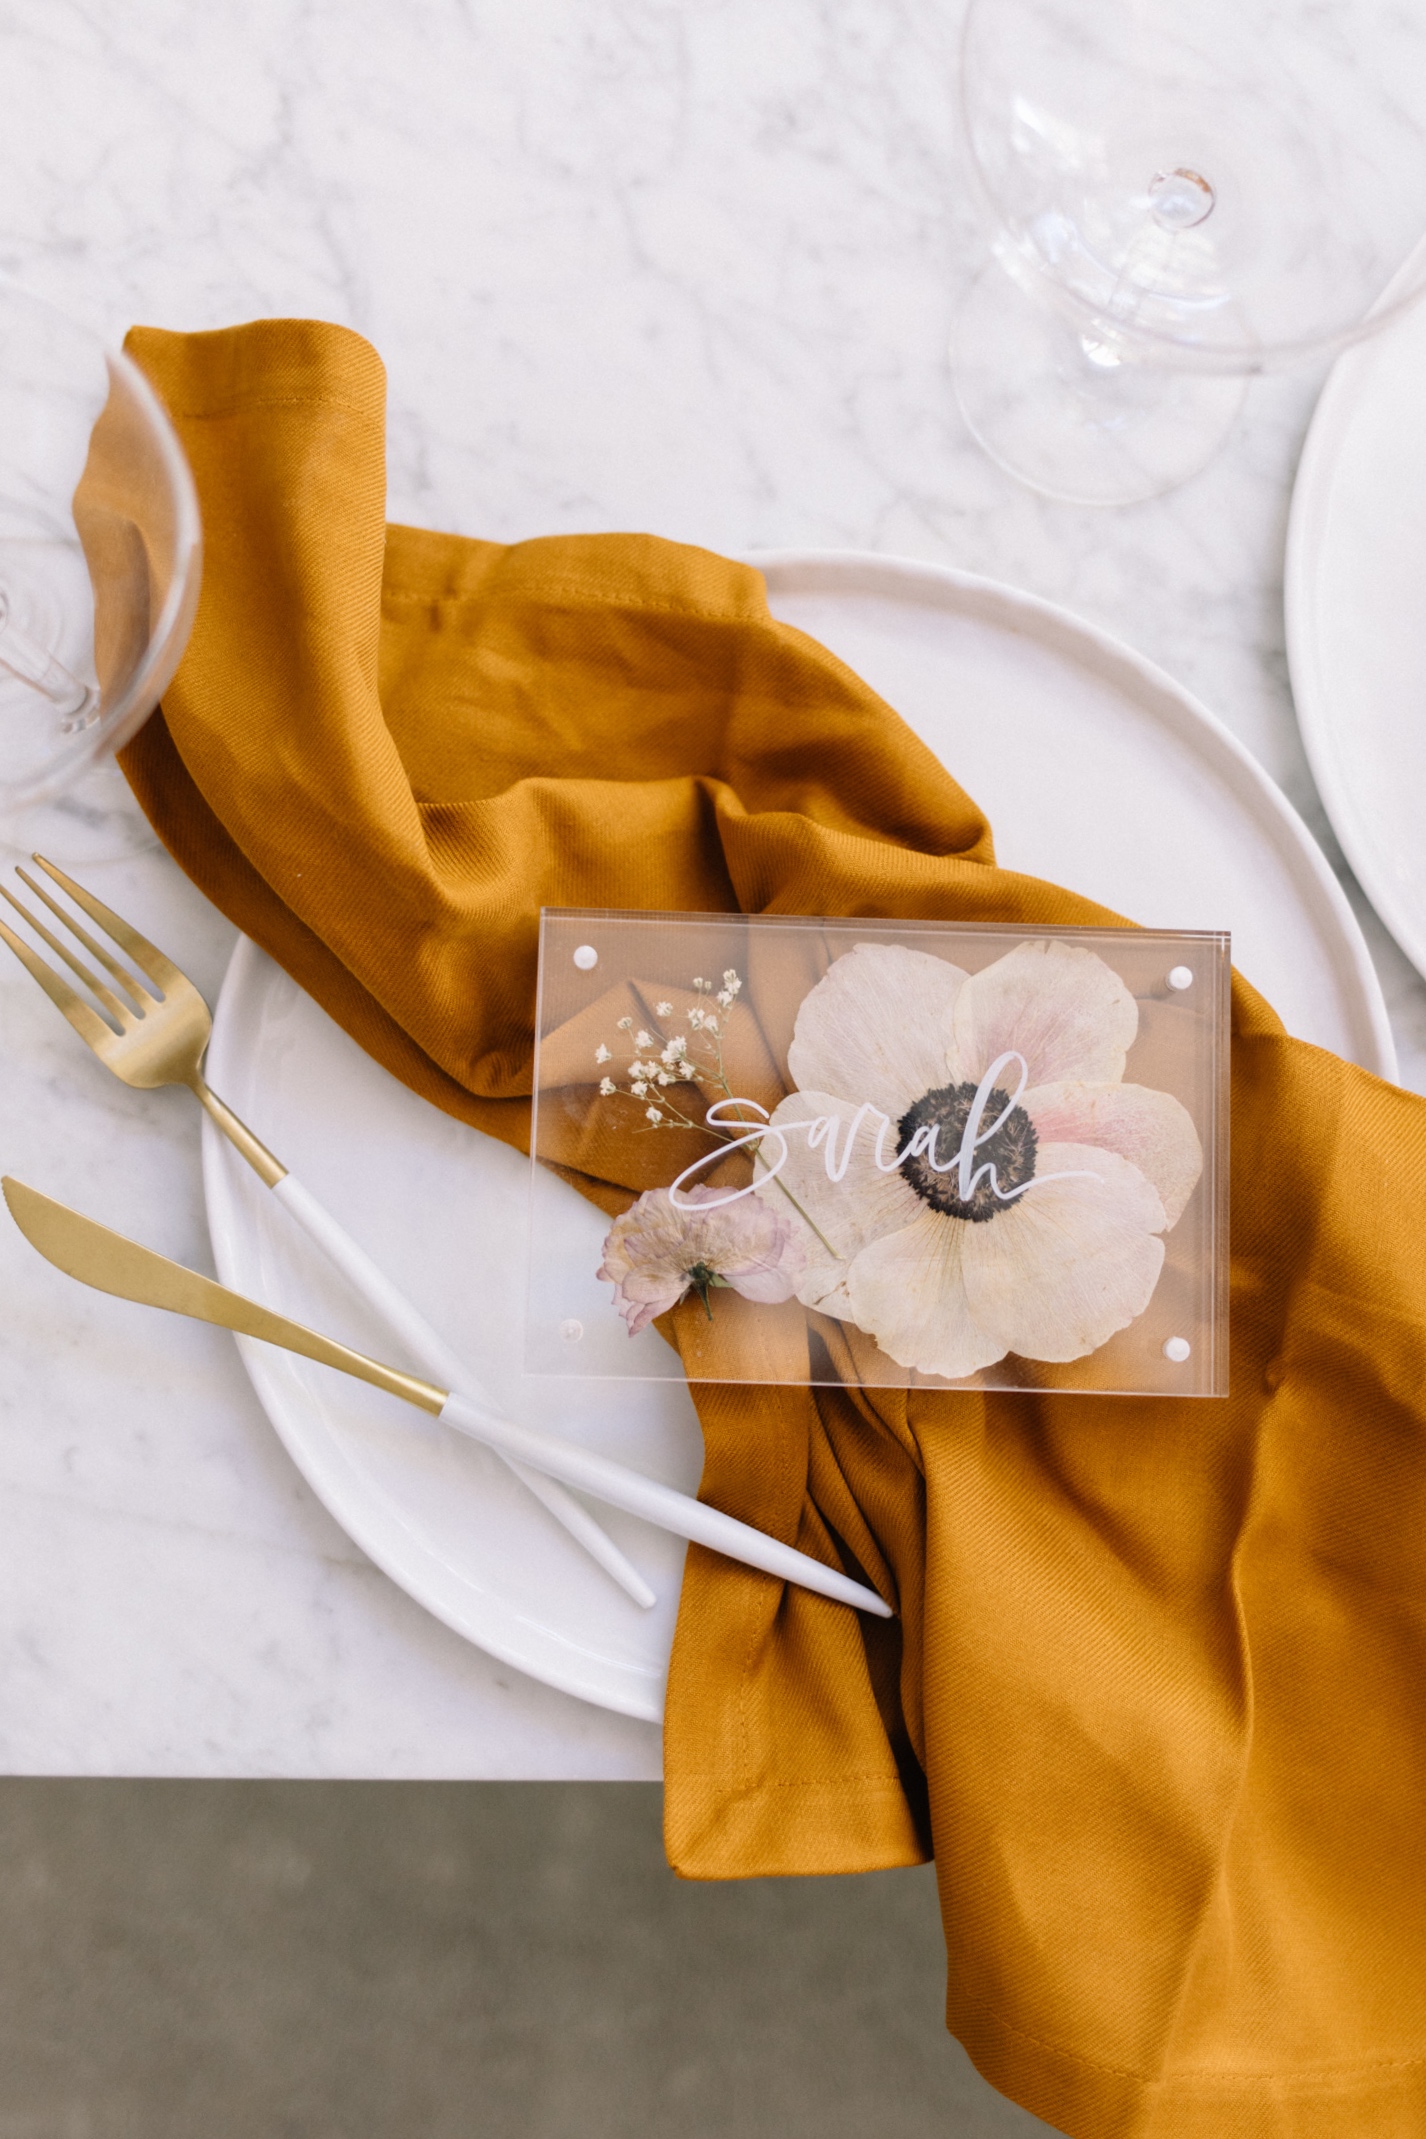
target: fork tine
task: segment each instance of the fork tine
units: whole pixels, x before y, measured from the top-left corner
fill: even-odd
[[[33,977],[87,1044],[97,1053],[102,1053],[115,1037],[111,1029],[50,966],[4,923],[0,920],[0,937],[22,962]]]
[[[37,866],[71,898],[134,962],[145,975],[165,994],[191,985],[177,966],[127,922],[40,854],[32,857]]]
[[[0,895],[91,992],[125,1030],[133,1029],[141,1015],[121,1000],[100,980],[85,967],[51,931],[1,884]]]
[[[68,913],[50,895],[22,866],[17,866],[17,876],[61,923],[90,953],[122,988],[141,1014],[145,1006],[156,1007],[155,999]]]

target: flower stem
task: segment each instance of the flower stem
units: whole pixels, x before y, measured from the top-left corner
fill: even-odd
[[[799,1201],[785,1185],[778,1176],[773,1176],[773,1185],[779,1188],[784,1196],[798,1213],[835,1261],[841,1262],[845,1260],[831,1244]]]
[[[691,1267],[686,1274],[691,1288],[697,1292],[703,1303],[708,1321],[714,1320],[709,1293],[711,1288],[731,1289],[730,1282],[706,1262],[699,1262]]]
[[[654,1094],[656,1101],[666,1109],[668,1118],[632,1132],[638,1134],[654,1133],[662,1128],[683,1128],[703,1133],[729,1144],[736,1141],[726,1130],[695,1122],[669,1097],[670,1087],[658,1087]],[[704,1029],[696,1037],[712,1055],[712,1080],[719,1084],[726,1099],[733,1102],[736,1098],[727,1079],[722,1046],[722,1028],[732,1009],[724,1012],[718,1026],[711,1035]],[[800,1202],[778,1177],[773,1176],[775,1185],[834,1260],[845,1261]],[[708,1284],[716,1279],[701,1281],[690,1272],[690,1279],[702,1297],[710,1320],[713,1316],[707,1296]],[[620,1087],[616,1095],[643,1105],[637,1095]],[[708,1070],[695,1068],[695,1085],[710,1076]],[[661,1039],[665,1037],[660,1022],[652,1016],[650,1020]],[[690,1039],[688,1059],[692,1060],[695,1041]],[[755,1128],[755,1121],[744,1125]]]

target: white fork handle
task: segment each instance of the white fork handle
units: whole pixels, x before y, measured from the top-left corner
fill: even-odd
[[[415,1365],[441,1387],[465,1387],[484,1407],[494,1408],[467,1367],[315,1197],[289,1171],[270,1189],[272,1194],[403,1343]],[[648,1610],[657,1600],[654,1591],[584,1507],[556,1479],[528,1467],[503,1450],[499,1450],[517,1478],[638,1605]]]
[[[511,1457],[516,1456],[674,1534],[710,1547],[729,1557],[884,1619],[894,1616],[877,1592],[761,1531],[638,1472],[558,1438],[518,1426],[493,1414],[467,1394],[451,1393],[440,1414],[443,1421]]]

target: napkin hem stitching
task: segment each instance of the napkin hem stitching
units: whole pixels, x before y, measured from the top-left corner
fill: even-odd
[[[1164,2087],[1188,2084],[1196,2088],[1236,2087],[1271,2082],[1303,2093],[1333,2087],[1339,2080],[1378,2072],[1419,2071],[1426,2067],[1426,2058],[1420,2055],[1371,2060],[1350,2065],[1326,2067],[1298,2076],[1289,2070],[1267,2069],[1242,2073],[1189,2070],[1167,2076],[1148,2073],[1095,2058],[1039,2036],[991,2010],[986,2016],[1005,2032],[1071,2064],[1147,2086]]]
[[[328,409],[356,416],[367,416],[371,411],[363,404],[321,396],[294,395],[237,401],[213,408],[169,408],[169,415],[184,421],[219,420],[239,414],[282,408],[315,408]]]
[[[727,610],[720,605],[643,600],[636,597],[611,598],[608,588],[575,580],[543,582],[540,591],[541,602],[562,601],[569,605],[629,615],[691,618],[720,623],[727,621]],[[418,605],[424,608],[487,610],[491,603],[488,595],[478,591],[434,593],[428,588],[409,588],[387,582],[382,587],[383,603]]]

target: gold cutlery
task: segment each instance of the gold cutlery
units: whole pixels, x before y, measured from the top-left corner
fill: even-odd
[[[183,1084],[194,1094],[215,1124],[307,1235],[377,1313],[424,1371],[476,1395],[490,1409],[476,1377],[328,1212],[207,1085],[202,1068],[213,1023],[207,1004],[192,980],[138,931],[42,856],[34,862],[126,956],[158,993],[153,994],[23,868],[16,870],[20,880],[114,983],[112,988],[81,962],[39,917],[1,885],[0,894],[88,991],[88,1001],[10,927],[0,921],[0,936],[104,1066],[128,1086],[144,1089]],[[506,1454],[507,1463],[528,1489],[638,1605],[650,1608],[656,1594],[585,1508],[554,1479]]]
[[[875,1616],[889,1619],[893,1612],[874,1591],[772,1537],[643,1474],[555,1437],[514,1425],[478,1401],[395,1369],[295,1322],[141,1246],[13,1178],[0,1182],[10,1212],[30,1244],[57,1268],[93,1288],[257,1338],[353,1376],[431,1414],[474,1439],[686,1539]]]

